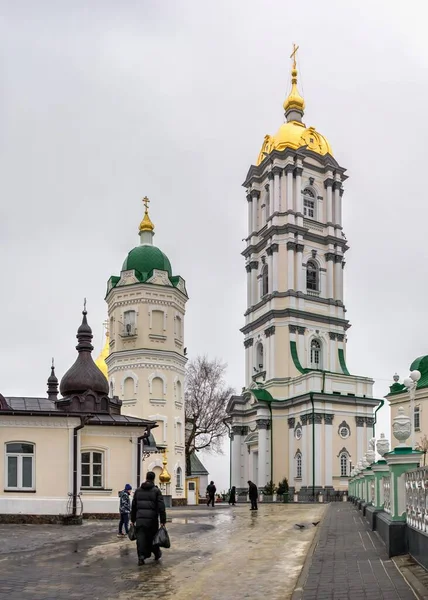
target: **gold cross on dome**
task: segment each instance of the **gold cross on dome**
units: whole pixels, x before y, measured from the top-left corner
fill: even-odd
[[[148,206],[150,202],[149,198],[146,195],[143,199],[143,203],[145,207],[146,213],[148,210]]]
[[[299,48],[300,47],[295,45],[297,44],[293,43],[293,51],[291,55],[290,56],[291,59],[293,59],[293,67],[295,70],[296,66],[296,54]]]

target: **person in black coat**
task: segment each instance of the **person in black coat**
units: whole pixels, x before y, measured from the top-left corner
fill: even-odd
[[[210,503],[214,508],[215,500],[216,486],[214,485],[214,481],[211,481],[209,485],[207,487],[207,495],[208,497],[207,502],[207,506],[210,506]]]
[[[156,560],[160,560],[162,553],[160,548],[152,545],[153,539],[159,528],[159,520],[162,527],[166,524],[166,513],[164,500],[161,492],[158,487],[154,485],[155,473],[150,471],[146,476],[146,481],[135,491],[131,508],[131,521],[135,527],[137,546],[138,564],[143,565],[146,558],[149,558],[153,552]]]
[[[257,485],[250,481],[247,482],[249,486],[249,496],[251,504],[251,510],[258,510],[257,504],[258,496],[258,490]]]
[[[231,487],[229,498],[229,505],[235,506],[236,500],[236,487],[234,486]]]

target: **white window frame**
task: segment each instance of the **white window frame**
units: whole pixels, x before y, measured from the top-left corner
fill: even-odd
[[[298,451],[295,456],[296,462],[296,479],[302,479],[302,453],[299,451]]]
[[[320,291],[319,270],[318,264],[313,259],[309,259],[306,264],[306,289],[309,291]],[[315,288],[310,288],[308,285],[308,276],[309,270],[312,266],[315,271]]]
[[[123,336],[131,336],[136,335],[137,311],[130,309],[123,312]],[[128,327],[129,324],[129,329]]]
[[[420,406],[415,406],[414,411],[414,417],[413,415],[414,421],[414,429],[420,431]]]
[[[349,473],[349,457],[347,453],[343,452],[340,455],[339,459],[340,471],[340,476],[343,477],[347,477]]]
[[[312,338],[309,349],[310,357],[309,355],[310,360],[310,364],[311,368],[315,369],[322,370],[323,350],[323,346],[321,340],[317,338]],[[315,352],[318,352],[318,362],[315,361]],[[318,343],[318,348],[313,348],[314,343]]]
[[[180,466],[178,466],[176,470],[176,489],[183,489],[183,483],[182,470]]]
[[[35,491],[35,443],[24,441],[10,440],[5,443],[5,489],[13,491]],[[22,463],[24,457],[31,457],[32,461],[32,487],[24,487],[22,479],[23,475]],[[8,462],[9,457],[17,457],[17,486],[9,486],[8,473]],[[7,452],[7,446],[10,444],[27,444],[33,446],[33,453],[29,453]]]
[[[303,192],[303,209],[304,217],[310,219],[316,220],[316,200],[317,200],[315,192],[309,188],[305,188]]]
[[[101,490],[106,489],[106,454],[104,450],[95,448],[85,448],[80,450],[80,488],[83,490]],[[101,455],[101,486],[93,486],[93,477],[98,475],[94,475],[93,470],[93,456],[94,452]],[[85,464],[90,464],[90,471],[89,475],[90,479],[90,486],[83,485],[83,477],[87,477],[87,474],[83,474],[82,464],[82,456],[85,452],[90,454],[90,462]]]

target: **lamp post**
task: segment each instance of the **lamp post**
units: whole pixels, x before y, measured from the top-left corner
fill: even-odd
[[[410,373],[408,378],[404,379],[404,384],[409,392],[410,400],[410,408],[411,430],[411,446],[414,450],[415,442],[414,412],[415,396],[418,382],[421,378],[421,374],[419,370],[415,370]]]

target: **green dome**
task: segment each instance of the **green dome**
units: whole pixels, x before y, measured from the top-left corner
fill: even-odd
[[[142,274],[149,274],[153,269],[167,271],[170,278],[172,275],[172,271],[170,262],[166,255],[158,248],[149,244],[143,244],[130,251],[122,266],[122,271],[127,270],[135,270]]]

